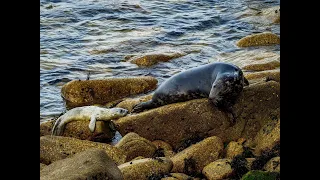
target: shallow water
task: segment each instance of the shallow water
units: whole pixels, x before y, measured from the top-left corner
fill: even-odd
[[[60,93],[60,89],[63,84],[74,79],[85,79],[90,71],[90,79],[109,77],[130,77],[142,75],[148,75],[156,77],[160,83],[175,73],[193,67],[205,64],[211,61],[221,60],[221,54],[242,50],[235,45],[239,39],[253,33],[270,31],[280,36],[280,25],[271,25],[248,19],[251,15],[246,13],[278,5],[279,1],[265,0],[204,0],[200,1],[194,0],[91,0],[40,0],[40,122],[50,117],[56,116],[63,112],[65,108]],[[126,55],[156,51],[167,50],[192,51],[192,53],[165,63],[160,63],[148,68],[139,68],[137,65],[122,61]],[[280,46],[264,47],[268,51],[279,53]]]

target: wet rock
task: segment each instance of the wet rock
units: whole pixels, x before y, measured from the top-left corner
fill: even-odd
[[[243,147],[240,143],[233,141],[232,141],[227,145],[226,150],[226,158],[230,158],[231,159],[238,155],[240,155],[244,152],[244,148]]]
[[[131,160],[136,157],[140,156],[147,157],[152,157],[156,150],[157,149],[155,145],[150,141],[142,137],[137,134],[132,132],[125,135],[115,146],[116,147],[123,150],[126,154],[127,157],[126,162]]]
[[[261,16],[264,16],[265,17],[273,23],[278,24],[280,23],[280,6],[276,6],[268,8],[262,10]]]
[[[220,159],[213,162],[212,162],[203,168],[202,172],[206,177],[209,180],[225,179],[228,178],[233,175],[233,170],[231,167],[231,159]]]
[[[160,139],[166,142],[172,146],[175,151],[178,148],[188,140],[193,137],[205,138],[211,136],[218,136],[222,138],[224,142],[234,141],[242,137],[249,140],[255,137],[255,136],[262,126],[268,122],[280,117],[280,84],[274,81],[270,81],[253,84],[245,88],[237,103],[235,104],[234,109],[238,117],[234,126],[231,126],[231,117],[225,112],[219,110],[211,105],[206,98],[171,104],[124,117],[120,118],[113,122],[116,124],[116,128],[122,136],[130,132],[134,132],[151,141]]]
[[[115,131],[110,128],[110,122],[104,121],[96,121],[96,127],[93,133],[90,131],[88,125],[89,125],[89,121],[72,121],[68,123],[67,123],[63,132],[62,136],[69,137],[77,138],[77,139],[94,141],[99,142],[107,142],[111,140],[114,136],[115,135]],[[40,124],[40,136],[49,135],[51,135],[52,131],[52,128],[54,124],[55,120],[51,120],[51,121],[44,122]]]
[[[237,46],[242,47],[258,46],[262,46],[273,45],[280,44],[280,37],[277,35],[269,32],[265,32],[263,33],[259,33],[251,35],[245,37],[240,39],[237,43]]]
[[[73,155],[80,152],[87,150],[91,148],[96,148],[105,150],[108,155],[119,165],[125,162],[126,157],[124,152],[122,150],[112,146],[108,144],[95,142],[84,140],[80,140],[75,138],[58,136],[53,136],[47,135],[45,136],[41,136],[40,139],[40,163],[49,164],[55,161],[63,159]]]
[[[168,174],[172,168],[173,165],[171,160],[167,158],[162,157],[160,158],[147,158],[128,162],[123,164],[119,166],[118,167],[122,173],[125,180],[148,180],[148,177],[158,175],[164,174]]]
[[[48,165],[41,163],[40,164],[40,171],[45,167]]]
[[[190,175],[196,175],[197,173],[201,173],[202,169],[208,164],[216,160],[221,156],[223,149],[223,143],[219,137],[213,136],[214,137],[209,137],[200,142],[189,147],[178,153],[174,156],[171,159],[173,163],[173,168],[171,172],[177,172],[184,173]]]
[[[274,70],[270,70],[258,72],[244,74],[244,75],[247,79],[250,82],[248,83],[252,82],[250,83],[256,82],[253,80],[261,79],[265,79],[263,80],[268,81],[272,80],[275,81],[280,82],[280,69],[276,69]]]
[[[270,172],[279,172],[280,174],[280,157],[275,157],[271,159],[270,159],[265,165],[263,169]]]
[[[170,158],[174,156],[175,154],[175,153],[172,148],[169,144],[163,141],[159,140],[156,140],[151,142],[157,147],[156,153],[155,153],[156,155],[158,151],[158,155],[159,154],[163,153],[162,154],[161,156],[156,156],[159,157],[166,157]]]
[[[270,70],[275,69],[279,67],[280,67],[280,61],[272,61],[270,62],[258,64],[253,64],[247,65],[242,68],[243,70],[254,71],[259,71]]]
[[[61,160],[54,162],[41,170],[40,173],[40,180],[58,180],[62,179],[67,180],[75,180],[73,179],[82,180],[92,179],[101,180],[109,179],[118,180],[123,180],[123,177],[115,162],[108,156],[104,150],[98,149],[90,149],[83,152],[78,153],[72,157]]]
[[[145,102],[151,100],[152,96],[152,94],[151,94],[149,95],[148,95],[136,98],[128,98],[122,101],[118,104],[117,103],[116,107],[127,109],[130,113],[132,111],[133,107],[141,102]]]
[[[153,52],[140,55],[134,56],[128,60],[130,62],[139,66],[151,66],[160,62],[166,62],[186,55],[186,53],[177,51],[170,51],[168,52]]]
[[[262,152],[272,150],[275,146],[280,144],[280,118],[279,120],[275,120],[268,123],[263,126],[260,130],[252,143],[248,143],[248,146],[254,148],[254,154],[257,155],[261,155]]]
[[[88,105],[99,104],[103,104],[126,97],[143,93],[150,91],[155,89],[158,81],[154,78],[149,76],[142,76],[144,77],[126,78],[113,78],[90,80],[74,80],[67,83],[63,86],[61,90],[61,94],[66,103],[66,106],[69,108]]]
[[[244,175],[241,179],[242,180],[257,180],[255,179],[264,180],[275,180],[281,176],[277,173],[271,172],[267,172],[259,170],[252,170],[254,171],[250,171]]]

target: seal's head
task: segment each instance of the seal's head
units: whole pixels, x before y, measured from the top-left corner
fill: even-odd
[[[233,105],[243,89],[244,83],[245,85],[245,81],[242,70],[235,67],[234,71],[229,71],[225,73],[219,74],[216,79],[212,86],[212,88],[210,92],[209,98],[215,106],[224,108],[229,107]]]
[[[126,114],[127,116],[128,110],[121,108],[113,108],[109,109],[101,110],[98,115],[98,119],[113,119],[125,116]]]

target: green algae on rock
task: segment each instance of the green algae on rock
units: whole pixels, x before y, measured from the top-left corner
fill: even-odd
[[[163,157],[158,157],[160,158],[148,158],[131,161],[118,166],[118,167],[122,173],[125,180],[147,180],[149,176],[150,177],[154,175],[168,174],[171,170],[173,165],[171,160],[167,158]]]
[[[125,162],[126,157],[125,152],[122,151],[122,150],[105,143],[101,143],[84,140],[80,140],[75,138],[59,136],[53,136],[48,135],[44,136],[40,136],[40,163],[47,164],[47,165],[55,161],[66,158],[80,152],[84,151],[88,149],[95,148],[102,149],[119,165]]]
[[[84,180],[88,179],[103,180],[107,179],[118,180],[123,180],[123,176],[122,176],[121,172],[114,161],[108,156],[104,150],[98,149],[89,149],[83,152],[78,153],[73,156],[72,157],[56,161],[45,167],[40,171],[40,180],[58,180],[62,179],[67,180]]]
[[[116,147],[123,150],[126,154],[127,157],[126,162],[131,160],[136,157],[141,156],[145,157],[146,158],[151,158],[155,152],[157,148],[156,147],[152,142],[142,137],[135,133],[129,133],[125,135],[115,146]]]
[[[263,33],[259,33],[250,35],[240,39],[237,43],[236,43],[238,47],[242,47],[259,46],[263,46],[280,44],[280,37],[277,35],[269,32],[265,32]]]
[[[156,89],[158,81],[154,78],[149,76],[140,76],[142,77],[126,78],[111,78],[91,80],[74,80],[67,83],[63,86],[61,90],[61,94],[66,103],[67,108],[89,105],[98,104],[104,104],[108,102],[114,101],[122,98],[147,92]]]

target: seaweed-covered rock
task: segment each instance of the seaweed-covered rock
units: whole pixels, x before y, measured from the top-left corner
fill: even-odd
[[[156,88],[158,82],[155,78],[148,76],[141,76],[143,77],[125,78],[111,78],[91,80],[74,80],[67,83],[63,86],[61,90],[61,94],[66,103],[66,106],[69,108],[80,106],[99,104],[103,104],[120,99],[126,97],[143,93],[153,90]]]
[[[228,178],[233,175],[233,170],[231,167],[231,159],[219,159],[213,162],[212,162],[203,168],[202,172],[206,177],[209,180],[225,179]]]
[[[158,63],[159,62],[166,62],[176,58],[178,58],[186,55],[188,53],[176,51],[169,51],[167,52],[152,52],[135,56],[131,57],[128,61],[132,63],[136,64],[139,66],[151,66]]]
[[[265,165],[263,169],[270,172],[279,172],[280,174],[280,157],[278,156],[279,157],[275,157],[269,160]]]
[[[254,171],[250,171],[244,175],[241,179],[242,180],[273,180],[280,179],[279,176],[280,176],[279,173],[269,172],[267,172],[259,170],[252,170]]]
[[[215,161],[216,160],[221,156],[223,149],[223,143],[219,137],[213,136],[214,137],[209,137],[203,140],[196,144],[192,145],[189,147],[178,153],[174,156],[171,159],[173,163],[173,167],[172,172],[177,172],[184,173],[190,175],[196,175],[201,172],[204,167],[211,162]]]
[[[44,136],[40,136],[40,163],[47,164],[47,165],[55,161],[63,159],[73,155],[79,152],[81,152],[92,148],[96,148],[105,150],[108,155],[119,165],[125,162],[126,156],[124,152],[122,150],[112,146],[108,144],[95,142],[84,140],[80,140],[75,138],[59,136],[53,136],[48,135]]]
[[[136,157],[141,156],[148,158],[153,156],[157,148],[156,147],[152,142],[142,137],[135,133],[129,133],[125,135],[115,146],[116,147],[123,150],[126,154],[127,157],[126,162],[131,160]]]
[[[171,160],[167,158],[163,157],[158,157],[160,158],[148,158],[137,160],[131,161],[123,164],[119,166],[118,167],[122,173],[125,180],[148,180],[149,177],[155,176],[159,176],[163,174],[168,174],[171,170],[173,165]]]
[[[244,151],[244,149],[242,145],[240,145],[242,144],[234,141],[231,141],[227,146],[225,150],[226,150],[226,158],[230,158],[231,159],[238,155],[241,155]]]
[[[238,101],[234,106],[234,110],[238,117],[235,124],[231,127],[231,117],[225,112],[221,111],[210,104],[207,98],[199,99],[166,105],[139,113],[120,118],[114,122],[118,131],[123,136],[130,132],[134,132],[151,141],[160,139],[171,145],[175,150],[191,138],[196,137],[199,139],[211,136],[219,136],[224,142],[228,142],[236,140],[242,137],[249,140],[254,138],[257,133],[264,124],[280,117],[280,83],[273,81],[259,83],[253,84],[245,88]]]
[[[90,132],[88,125],[89,125],[89,121],[71,121],[65,125],[65,128],[63,133],[62,136],[69,137],[77,138],[77,139],[94,141],[99,142],[107,142],[111,140],[114,136],[115,135],[115,131],[111,128],[110,127],[110,122],[104,121],[96,121],[96,126],[94,132]],[[53,126],[55,121],[53,120],[49,120],[51,121],[47,121],[40,124],[40,136],[49,135],[51,135]]]
[[[76,154],[72,157],[68,158],[57,161],[47,166],[40,171],[40,180],[58,180],[62,179],[67,180],[85,180],[90,179],[103,180],[107,179],[118,180],[123,180],[123,177],[115,162],[108,156],[104,150],[98,149],[90,149]]]
[[[269,32],[265,32],[263,33],[259,33],[250,35],[240,39],[237,43],[237,46],[242,47],[259,46],[263,46],[280,44],[280,37],[277,35]]]

